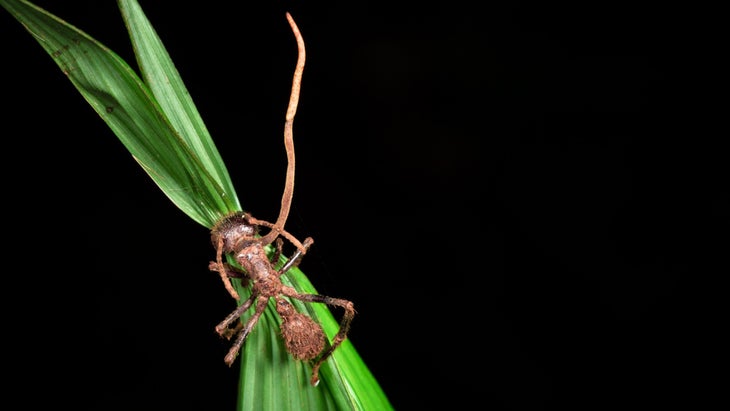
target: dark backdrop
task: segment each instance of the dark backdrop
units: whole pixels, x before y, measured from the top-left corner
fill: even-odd
[[[699,143],[687,113],[698,102],[684,97],[700,79],[680,68],[693,57],[683,12],[640,2],[483,2],[478,8],[462,2],[246,2],[185,3],[144,1],[140,2],[168,48],[224,158],[244,207],[261,219],[276,219],[286,166],[281,134],[297,49],[283,13],[292,12],[307,42],[308,59],[295,131],[298,168],[293,208],[287,227],[295,235],[317,240],[301,266],[321,293],[354,300],[358,312],[349,337],[397,409],[577,410],[656,409],[669,405],[695,405],[715,389],[704,368],[715,364],[713,327],[705,321],[720,303],[709,278],[728,272],[717,237],[727,219],[728,198],[721,172],[726,155],[715,147]],[[234,410],[238,370],[222,364],[228,346],[212,329],[234,306],[207,263],[214,255],[206,229],[189,219],[161,193],[28,33],[4,11],[0,15],[5,193],[8,278],[7,339],[25,346],[16,378],[36,387],[29,403],[48,398],[49,388],[62,387],[51,400],[95,410],[148,409]],[[126,32],[114,1],[37,2],[134,62]]]

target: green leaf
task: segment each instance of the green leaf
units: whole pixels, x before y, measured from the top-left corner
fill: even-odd
[[[130,35],[145,82],[121,58],[91,37],[64,21],[27,1],[17,0],[0,0],[0,5],[11,13],[36,39],[164,193],[183,211],[198,223],[210,228],[222,217],[241,208],[224,164],[180,77],[162,43],[135,0],[119,0],[119,6]],[[385,395],[349,340],[345,341],[320,369],[321,383],[316,388],[309,385],[310,365],[295,360],[286,350],[278,332],[280,320],[272,302],[245,343],[240,357],[241,367],[239,410],[392,410]],[[294,306],[320,323],[330,340],[340,326],[327,307],[321,304],[306,304],[293,299]],[[317,293],[301,270],[294,267],[281,280],[301,293]],[[251,291],[236,282],[243,302]]]
[[[220,193],[233,203],[235,210],[241,210],[233,186],[224,163],[175,66],[154,29],[144,14],[137,1],[119,0],[118,4],[129,33],[135,53],[145,84],[150,88],[161,108],[184,142],[199,159],[202,165],[216,182],[223,189]]]
[[[2,0],[1,4],[19,20],[53,59],[86,100],[108,125],[130,152],[135,159],[169,198],[183,211],[198,223],[210,228],[224,215],[240,209],[234,193],[229,182],[222,185],[197,154],[186,143],[148,87],[127,64],[113,52],[80,30],[26,1]]]

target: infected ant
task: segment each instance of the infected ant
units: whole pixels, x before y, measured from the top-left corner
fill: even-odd
[[[251,296],[216,326],[216,332],[227,339],[236,338],[225,358],[226,365],[232,365],[246,339],[267,307],[270,298],[274,298],[277,312],[281,319],[281,333],[287,350],[297,360],[316,360],[313,365],[310,383],[315,387],[319,382],[319,370],[321,365],[346,338],[355,311],[352,301],[313,294],[301,294],[291,287],[282,284],[280,277],[298,264],[313,242],[308,236],[302,244],[283,228],[289,213],[293,194],[295,163],[293,143],[293,121],[297,107],[305,58],[304,42],[298,28],[288,12],[286,16],[297,41],[298,55],[285,122],[285,145],[288,162],[285,185],[279,216],[274,224],[255,218],[244,212],[236,212],[219,220],[211,230],[211,240],[216,250],[216,260],[209,263],[209,269],[219,273],[227,290],[236,300],[240,298],[229,278],[242,278],[245,284],[252,283]],[[326,337],[320,325],[304,314],[298,312],[285,297],[291,298],[310,303],[321,303],[340,307],[345,310],[339,329],[329,347],[325,351]],[[280,235],[289,240],[297,249],[288,261],[278,270],[273,267],[282,253],[283,241]],[[255,311],[245,323],[240,321],[232,326],[252,305]],[[271,260],[267,257],[265,247],[276,240],[276,248]],[[223,261],[223,254],[231,254],[240,269]],[[265,236],[258,236],[259,226],[270,230]]]

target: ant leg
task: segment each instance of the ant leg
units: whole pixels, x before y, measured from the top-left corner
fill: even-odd
[[[226,276],[230,278],[236,278],[241,280],[242,286],[246,287],[248,285],[249,279],[246,272],[238,268],[227,263],[223,263],[223,267],[225,271]],[[217,262],[211,261],[209,264],[208,270],[218,272],[219,268]]]
[[[269,261],[274,265],[278,262],[282,253],[283,245],[283,241],[281,238],[277,238],[276,241],[276,247],[275,252],[272,256]]]
[[[252,294],[249,298],[232,312],[221,322],[215,327],[216,332],[221,336],[230,339],[238,330],[237,328],[231,329],[230,324],[237,320],[242,314],[250,308],[257,296],[257,294]]]
[[[223,269],[224,273],[221,273],[221,275],[225,274],[226,277],[231,278],[236,278],[241,280],[241,284],[245,287],[248,285],[249,279],[246,272],[238,268],[227,263],[223,263]],[[212,260],[209,264],[208,269],[215,272],[220,272],[220,269],[218,263]]]
[[[300,294],[290,287],[285,287],[282,291],[285,295],[305,302],[316,303],[322,303],[343,308],[345,312],[341,321],[339,331],[334,337],[329,348],[323,353],[313,366],[312,375],[310,382],[315,387],[319,382],[318,372],[321,365],[347,337],[351,322],[355,314],[354,304],[348,300],[313,294]]]
[[[306,253],[306,249],[301,242],[292,235],[286,231],[281,227],[276,226],[276,225],[266,221],[257,219],[247,214],[247,218],[250,224],[266,227],[272,230],[264,239],[270,235],[274,232],[277,232],[278,234],[283,236],[287,239],[301,251]],[[263,245],[268,245],[271,241],[270,239],[267,243],[265,239],[264,241],[262,241]]]
[[[279,276],[285,273],[292,268],[298,266],[304,253],[301,249],[297,249],[297,250],[290,258],[286,263],[278,272]],[[304,250],[308,249],[312,245],[314,241],[311,237],[305,239],[303,244]]]
[[[238,355],[243,344],[253,328],[257,323],[260,317],[263,313],[268,303],[268,297],[262,297],[257,297],[256,309],[253,315],[248,320],[238,335],[234,343],[230,349],[224,360],[227,365],[231,366]],[[248,301],[253,301],[253,296]]]
[[[222,261],[223,238],[219,236],[218,241],[216,255],[216,259],[217,269],[212,271],[217,271],[220,275],[226,289],[229,293],[235,300],[239,300],[240,297],[231,282],[224,264]]]

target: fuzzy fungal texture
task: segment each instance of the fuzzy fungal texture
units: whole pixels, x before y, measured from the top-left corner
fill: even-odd
[[[280,314],[282,318],[281,331],[282,336],[288,350],[297,360],[311,360],[318,356],[323,350],[325,346],[325,336],[323,331],[320,326],[307,316],[294,310],[292,306],[285,302],[284,303],[287,307]]]

